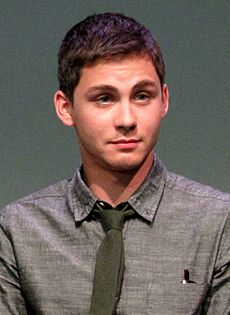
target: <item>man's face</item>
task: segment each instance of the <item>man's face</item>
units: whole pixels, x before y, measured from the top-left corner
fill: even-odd
[[[94,65],[84,67],[82,73],[80,81],[74,91],[73,98],[73,105],[70,110],[72,121],[77,133],[83,164],[92,167],[97,167],[117,172],[131,171],[139,168],[152,153],[151,152],[157,140],[161,119],[166,115],[168,107],[168,92],[166,84],[161,88],[159,79],[151,60],[148,56],[132,56],[120,60],[99,62]]]

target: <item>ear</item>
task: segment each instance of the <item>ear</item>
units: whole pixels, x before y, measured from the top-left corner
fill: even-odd
[[[167,84],[164,83],[162,89],[162,107],[161,118],[164,118],[167,114],[169,107],[169,92]]]
[[[72,104],[68,98],[63,92],[59,90],[59,91],[56,92],[54,96],[54,103],[57,116],[60,119],[64,125],[69,126],[73,126],[73,121],[72,116],[71,114],[73,109]]]

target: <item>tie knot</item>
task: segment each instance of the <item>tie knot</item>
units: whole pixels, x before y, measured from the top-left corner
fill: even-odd
[[[94,212],[99,218],[101,224],[105,233],[107,233],[109,230],[114,229],[122,230],[125,220],[129,217],[133,216],[135,212],[131,207],[128,202],[122,203],[117,206],[114,208],[110,205],[107,203],[103,201],[97,201],[94,208]]]

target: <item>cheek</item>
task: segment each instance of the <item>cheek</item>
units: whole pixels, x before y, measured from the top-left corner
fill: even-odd
[[[159,111],[155,112],[156,111],[153,111],[145,113],[142,115],[138,117],[140,118],[139,120],[143,128],[147,130],[149,132],[153,132],[159,128],[161,120],[161,114]]]
[[[85,119],[86,120],[82,120],[81,123],[76,125],[76,131],[78,138],[80,142],[95,142],[95,143],[102,138],[103,133],[104,133],[100,124],[95,120]]]
[[[104,128],[105,128],[106,123],[108,120],[106,116],[104,115],[102,116],[101,114],[94,110],[90,108],[86,111],[81,112],[83,111],[78,112],[78,114],[76,118],[76,126],[80,129],[84,129],[91,130],[91,132],[95,132],[95,133],[99,132]]]

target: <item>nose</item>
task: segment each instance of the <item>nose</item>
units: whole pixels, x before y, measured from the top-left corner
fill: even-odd
[[[115,125],[117,129],[123,130],[127,132],[128,131],[133,130],[136,128],[137,124],[135,113],[133,108],[129,101],[125,102],[121,102],[118,104],[116,105],[118,106],[115,121]]]

